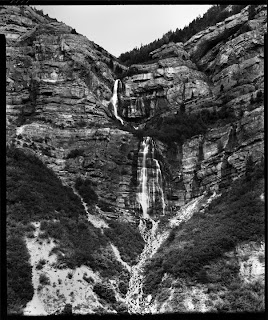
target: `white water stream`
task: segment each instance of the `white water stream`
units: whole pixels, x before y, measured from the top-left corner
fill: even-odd
[[[140,191],[137,195],[137,199],[138,201],[141,205],[143,213],[143,218],[146,219],[150,219],[150,218],[147,212],[149,206],[149,202],[148,183],[147,185],[148,180],[146,162],[147,156],[149,149],[149,137],[145,137],[141,145],[141,149],[140,151],[142,154],[142,161],[141,166],[139,163],[138,166],[139,167],[138,174],[138,181],[139,185],[138,186],[138,190],[140,187]]]
[[[160,200],[160,204],[162,212],[160,213],[164,214],[165,210],[165,203],[164,196],[162,179],[162,175],[159,162],[155,157],[155,146],[153,140],[149,137],[145,137],[142,142],[139,151],[140,155],[138,158],[138,168],[137,177],[138,183],[137,202],[141,204],[144,219],[151,219],[148,213],[148,209],[157,208],[158,210]]]
[[[155,205],[159,204],[159,199],[161,206],[161,213],[164,214],[165,210],[165,205],[163,188],[162,183],[162,175],[159,162],[155,157],[155,145],[151,137],[145,137],[142,142],[139,150],[137,178],[138,184],[137,200],[142,209],[142,218],[140,219],[139,228],[141,234],[145,242],[144,248],[139,258],[139,263],[131,268],[131,277],[129,283],[129,289],[126,295],[125,301],[128,307],[128,311],[131,313],[137,314],[145,313],[150,311],[149,306],[150,299],[144,299],[143,294],[143,271],[145,264],[156,252],[162,243],[167,237],[169,233],[168,231],[161,234],[157,232],[159,221],[154,221],[149,215],[148,210],[151,210]]]
[[[121,122],[122,126],[124,123],[123,119],[118,115],[118,89],[119,83],[121,83],[122,82],[118,79],[117,79],[114,84],[113,93],[111,100],[112,106],[113,104],[114,112],[114,116]]]
[[[150,301],[143,296],[143,280],[144,278],[143,273],[144,267],[147,261],[155,254],[162,243],[168,236],[169,232],[165,232],[161,234],[157,233],[158,223],[151,219],[150,220],[152,224],[152,229],[148,228],[146,220],[141,219],[139,226],[140,231],[145,241],[145,246],[139,258],[138,264],[131,268],[131,277],[129,283],[129,289],[126,295],[125,301],[128,307],[129,313],[134,314],[142,314],[150,312],[149,305]]]

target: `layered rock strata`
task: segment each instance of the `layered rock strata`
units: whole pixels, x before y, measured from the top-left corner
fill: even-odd
[[[137,73],[124,79],[125,87],[124,107],[125,111],[124,116],[130,118],[136,118],[149,117],[159,113],[164,112],[170,109],[178,109],[181,103],[189,100],[195,98],[207,97],[211,96],[211,91],[208,83],[208,79],[206,75],[198,70],[195,64],[190,59],[189,54],[185,51],[183,43],[170,43],[150,53],[152,57],[156,62],[144,65],[132,65],[129,69]]]
[[[158,144],[163,153],[163,158],[169,173],[166,177],[169,182],[170,189],[166,191],[168,198],[174,200],[170,204],[180,205],[201,194],[206,190],[215,191],[228,186],[231,181],[244,174],[248,157],[252,156],[254,162],[259,161],[264,155],[263,135],[264,131],[264,108],[263,104],[264,78],[264,36],[267,27],[266,6],[256,6],[256,13],[252,20],[248,20],[248,6],[238,14],[229,17],[223,21],[196,34],[184,44],[180,43],[170,43],[152,52],[153,64],[134,65],[129,70],[133,69],[138,73],[125,79],[125,99],[130,101],[130,113],[132,117],[149,116],[159,113],[176,113],[183,103],[187,113],[197,113],[205,109],[215,113],[221,110],[231,110],[236,115],[232,122],[209,129],[204,136],[197,136],[181,145],[174,143],[170,145]],[[161,98],[165,103],[161,110],[156,102]],[[146,107],[146,101],[150,101],[150,108]]]
[[[99,200],[96,208],[91,212],[103,214],[105,218],[140,218],[141,211],[137,196],[139,189],[138,174],[142,161],[141,139],[127,123],[136,122],[139,127],[144,127],[146,122],[155,115],[163,116],[176,114],[184,104],[186,114],[197,113],[205,109],[215,112],[232,108],[236,117],[231,121],[215,123],[204,135],[196,135],[181,144],[175,142],[168,144],[155,140],[154,149],[156,155],[146,162],[150,179],[160,180],[154,173],[162,170],[161,195],[166,203],[165,214],[174,213],[170,223],[171,227],[190,217],[195,205],[207,193],[219,193],[245,172],[248,159],[256,163],[264,156],[264,109],[263,94],[264,84],[264,46],[263,37],[266,30],[266,6],[256,6],[256,16],[248,20],[248,7],[223,21],[196,34],[185,43],[169,43],[151,53],[152,62],[130,66],[129,76],[122,79],[123,85],[118,97],[120,101],[118,111],[126,124],[122,125],[115,117],[110,103],[116,67],[126,70],[113,56],[85,37],[76,33],[73,28],[41,14],[27,6],[0,6],[0,31],[7,36],[7,142],[35,154],[60,177],[63,183],[73,186],[78,177],[90,180]],[[246,244],[237,248],[239,254],[241,278],[249,282],[263,277],[263,263],[258,264],[257,260],[264,250]],[[185,311],[211,311],[203,307],[207,296],[203,294],[203,285],[185,289]],[[90,304],[84,297],[84,289],[79,301],[71,297],[70,302],[81,308],[77,311],[84,313],[94,312],[99,303],[88,284],[79,277],[77,281],[88,290],[85,295],[90,294]],[[149,297],[148,303],[152,305],[148,312],[167,312],[176,310],[171,301],[178,294],[174,289],[165,305]],[[140,257],[142,265],[159,246],[159,239],[150,243],[150,238],[146,238],[145,254]],[[51,312],[55,310],[53,295],[44,295]],[[197,297],[202,298],[194,310],[193,302]],[[153,208],[163,212],[162,202]],[[66,301],[63,295],[59,302],[62,308]],[[28,248],[34,255],[34,249],[29,241]],[[252,258],[247,259],[243,257],[253,252]],[[45,270],[50,271],[50,260]],[[37,261],[32,261],[33,267]]]
[[[28,6],[12,7],[2,5],[0,26],[7,39],[7,142],[32,150],[67,183],[72,185],[76,178],[81,176],[92,181],[107,213],[107,209],[118,214],[129,211],[133,213],[139,206],[136,200],[139,139],[130,132],[127,122],[135,121],[142,126],[152,115],[176,114],[183,104],[187,113],[199,112],[204,109],[216,112],[231,107],[237,117],[231,122],[210,128],[204,136],[195,136],[182,145],[175,143],[169,146],[156,140],[156,149],[161,157],[160,164],[164,174],[165,197],[169,199],[169,207],[181,205],[206,191],[221,190],[244,172],[247,159],[251,154],[255,163],[263,156],[263,113],[264,47],[263,38],[266,28],[266,6],[256,6],[256,16],[248,21],[248,8],[218,24],[201,31],[185,43],[169,43],[151,53],[152,63],[131,66],[128,72],[135,73],[123,79],[123,88],[119,93],[119,113],[126,121],[126,126],[121,125],[114,117],[110,102],[115,77],[113,72],[116,66],[126,70],[113,56],[66,25],[46,16],[42,16]]]

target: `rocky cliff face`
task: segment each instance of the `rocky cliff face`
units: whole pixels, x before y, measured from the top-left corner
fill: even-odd
[[[209,81],[206,75],[198,70],[196,65],[191,59],[187,51],[185,51],[183,43],[170,43],[150,53],[154,63],[145,65],[132,65],[129,70],[138,73],[125,79],[125,99],[126,109],[125,113],[130,118],[151,116],[159,112],[178,108],[181,103],[191,99],[211,96],[211,91],[207,81]]]
[[[235,116],[232,121],[218,122],[211,125],[203,135],[195,135],[183,143],[154,140],[154,148],[162,174],[166,213],[177,211],[180,207],[204,194],[227,188],[233,181],[245,173],[246,164],[250,155],[254,164],[264,156],[263,134],[264,130],[264,104],[263,100],[264,84],[264,36],[267,21],[266,6],[258,6],[253,20],[248,20],[248,9],[198,33],[185,43],[169,43],[151,53],[152,61],[146,64],[132,65],[128,70],[109,53],[68,26],[46,16],[42,16],[28,6],[0,6],[0,32],[7,36],[7,143],[31,150],[60,177],[63,183],[72,186],[78,177],[90,180],[99,198],[96,210],[107,218],[124,217],[139,218],[141,209],[137,196],[139,183],[137,179],[142,161],[140,129],[148,128],[159,117],[172,116],[183,110],[187,114],[196,114],[206,110],[216,113],[232,108]],[[120,123],[114,115],[111,101],[116,66],[126,71],[118,94],[119,102],[118,111],[125,123]],[[241,265],[244,273],[249,272]]]
[[[183,105],[187,113],[195,113],[205,110],[217,112],[231,107],[237,117],[230,123],[212,127],[205,135],[193,137],[182,145],[173,144],[173,148],[159,144],[171,173],[171,186],[173,197],[178,199],[177,204],[181,204],[202,193],[206,190],[218,190],[222,187],[226,186],[234,179],[244,173],[246,160],[251,153],[255,162],[263,156],[263,101],[261,97],[264,90],[263,82],[264,76],[264,34],[266,30],[266,19],[265,6],[258,6],[253,20],[248,20],[248,6],[239,13],[230,17],[219,23],[196,34],[184,44],[180,43],[170,43],[152,52],[150,56],[157,61],[151,64],[130,66],[130,70],[134,70],[138,73],[124,79],[125,85],[125,98],[126,112],[130,118],[151,117],[158,113],[176,114]]]
[[[124,202],[122,195],[118,201],[112,186],[117,181],[117,186],[121,185],[121,191],[127,186],[131,185],[132,163],[131,152],[133,148],[132,144],[137,140],[126,132],[117,129],[115,121],[111,121],[112,115],[108,106],[111,97],[114,80],[113,68],[119,66],[124,69],[111,54],[83,36],[76,34],[72,28],[49,18],[38,15],[34,10],[27,6],[13,7],[5,6],[1,8],[1,31],[6,35],[7,43],[7,139],[22,147],[31,148],[67,183],[72,183],[77,175],[89,175],[103,191],[105,199],[112,201],[114,205]],[[125,179],[127,172],[131,177]],[[134,141],[129,145],[129,139]]]
[[[111,106],[109,106],[114,80],[113,68],[117,65],[124,69],[108,52],[64,24],[39,15],[28,6],[1,8],[2,31],[7,39],[7,138],[18,145],[33,149],[66,183],[71,184],[77,176],[87,177],[95,183],[98,194],[106,202],[114,206],[116,212],[122,209],[134,210],[138,205],[135,199],[139,141],[130,131],[128,127],[121,126],[114,118]],[[175,143],[172,148],[160,142],[156,143],[170,174],[165,178],[168,182],[173,205],[180,205],[208,190],[217,190],[243,173],[247,157],[252,154],[254,162],[263,156],[263,99],[256,96],[263,92],[264,35],[266,28],[265,6],[258,6],[254,20],[248,20],[247,7],[240,13],[198,33],[185,43],[170,43],[152,52],[152,63],[131,66],[128,72],[136,74],[124,78],[119,111],[124,119],[140,124],[158,114],[176,114],[183,104],[187,113],[195,113],[205,109],[217,111],[231,106],[237,116],[235,121],[209,129],[204,136],[196,136],[181,145]]]

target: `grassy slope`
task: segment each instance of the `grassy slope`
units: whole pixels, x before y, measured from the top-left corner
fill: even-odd
[[[31,237],[33,232],[33,227],[29,222],[36,221],[41,221],[42,238],[51,237],[58,240],[58,249],[66,253],[65,258],[59,258],[59,262],[73,268],[82,264],[88,265],[94,270],[99,270],[104,277],[110,277],[122,274],[122,281],[127,282],[128,274],[122,269],[122,265],[117,261],[111,251],[104,249],[113,240],[123,252],[123,257],[127,260],[131,261],[138,255],[143,246],[143,241],[134,228],[126,229],[125,225],[120,226],[120,222],[112,222],[111,231],[107,232],[107,236],[87,221],[84,210],[79,197],[74,194],[71,188],[64,186],[52,170],[48,169],[37,157],[24,150],[11,147],[7,149],[7,263],[8,285],[8,313],[18,313],[33,296],[33,289],[31,281],[31,268],[25,242],[23,238],[25,235]],[[124,243],[128,243],[127,248],[136,247],[134,251],[127,249],[123,250]],[[117,240],[116,233],[119,229],[120,233]],[[96,202],[96,198],[86,200]]]
[[[225,252],[232,249],[238,244],[244,241],[257,241],[264,238],[264,204],[260,199],[260,195],[264,189],[263,166],[258,165],[253,172],[248,172],[247,176],[234,182],[229,190],[223,192],[222,196],[214,200],[203,214],[199,213],[195,214],[191,219],[174,229],[167,240],[160,249],[147,266],[145,284],[145,292],[150,293],[157,289],[158,285],[161,281],[163,275],[166,271],[176,277],[184,277],[205,283],[211,280],[204,276],[204,267],[214,260],[222,257]],[[230,267],[229,272],[238,272],[237,268]]]
[[[105,230],[105,234],[111,241],[111,242],[115,244],[120,251],[121,257],[124,261],[131,265],[135,264],[137,256],[142,252],[144,245],[144,241],[141,236],[138,230],[133,227],[128,223],[124,222],[119,223],[118,221],[111,221],[109,224],[110,228]]]
[[[29,222],[44,219],[50,219],[62,217],[73,217],[77,218],[79,214],[83,214],[83,208],[78,197],[75,196],[70,189],[63,187],[59,180],[52,171],[45,167],[42,162],[32,155],[24,153],[21,149],[7,148],[7,175],[6,179],[7,183],[7,259],[8,301],[8,313],[17,312],[32,298],[33,293],[33,289],[31,281],[31,267],[29,263],[29,257],[23,237],[26,234],[30,235],[33,230]]]

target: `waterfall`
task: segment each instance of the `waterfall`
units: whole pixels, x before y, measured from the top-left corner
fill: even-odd
[[[113,95],[111,99],[111,102],[113,106],[114,110],[114,116],[121,122],[122,126],[124,123],[123,119],[118,115],[118,89],[119,83],[121,83],[122,82],[118,79],[117,79],[114,84],[113,93]]]
[[[155,145],[151,137],[145,137],[142,142],[139,152],[137,177],[138,183],[137,201],[141,206],[143,214],[143,218],[151,220],[148,211],[154,209],[158,210],[160,206],[162,210],[162,214],[164,214],[165,206],[164,194],[163,190],[162,175],[159,162],[155,157]]]
[[[147,137],[142,142],[140,151],[142,154],[142,162],[140,167],[139,165],[138,176],[139,188],[142,188],[141,189],[137,196],[139,202],[142,208],[143,214],[143,218],[147,219],[150,218],[147,212],[148,210],[149,205],[149,201],[148,184],[147,185],[148,177],[148,171],[146,165],[146,160],[149,149],[149,143],[150,139],[151,138]]]
[[[163,188],[162,175],[159,162],[156,158],[155,153],[155,144],[152,138],[148,137],[144,137],[143,141],[141,142],[138,159],[137,182],[138,180],[137,200],[141,207],[143,212],[142,219],[140,219],[139,228],[141,234],[145,242],[144,248],[139,258],[139,262],[131,268],[131,277],[129,283],[129,289],[126,295],[125,301],[128,306],[128,311],[131,313],[141,314],[150,312],[150,307],[143,291],[144,269],[146,263],[157,251],[161,245],[161,243],[168,237],[168,232],[159,233],[158,228],[159,220],[154,222],[149,213],[153,210],[159,211],[161,208],[161,213],[163,214],[165,210],[165,205]]]
[[[160,196],[159,197],[161,202],[162,209],[162,213],[164,216],[165,210],[165,204],[163,188],[162,174],[159,162],[155,157],[154,152],[155,148],[155,144],[153,140],[152,141],[152,158],[154,162],[155,166],[155,181],[153,181],[153,201],[155,204],[155,193]],[[155,188],[156,186],[156,190],[155,192]]]

